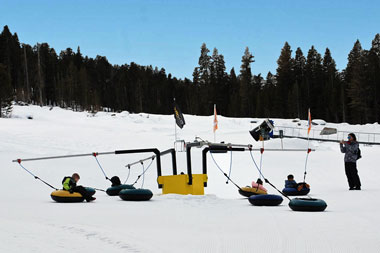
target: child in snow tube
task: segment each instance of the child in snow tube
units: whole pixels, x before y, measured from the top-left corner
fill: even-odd
[[[252,187],[248,186],[240,188],[239,191],[240,194],[245,197],[249,197],[253,195],[258,195],[267,194],[267,190],[262,186],[262,182],[263,183],[261,179],[258,179],[256,183],[254,182],[252,182]]]
[[[119,186],[121,185],[121,181],[119,177],[117,176],[113,176],[110,180],[112,184],[111,187]]]
[[[310,192],[310,187],[307,183],[303,182],[302,183],[298,183],[294,180],[294,176],[290,174],[285,181],[285,187],[282,192],[287,195],[289,196],[293,196],[306,195]]]
[[[64,179],[62,181],[63,186],[63,190],[68,191],[71,193],[75,192],[80,193],[83,197],[88,202],[95,200],[97,198],[92,197],[90,193],[87,191],[85,187],[76,185],[80,178],[79,174],[78,173],[74,173],[70,178],[70,176],[64,177]]]
[[[252,188],[257,188],[266,192],[267,192],[267,189],[263,186],[263,182],[259,177],[256,182],[252,181]]]
[[[290,173],[287,177],[287,180],[285,180],[285,188],[297,188],[297,183],[294,179],[294,176],[291,174]]]
[[[136,188],[132,186],[134,185],[125,185],[121,184],[120,178],[117,176],[113,176],[110,180],[112,184],[106,191],[106,193],[110,196],[118,196],[121,190],[126,189],[134,189]]]

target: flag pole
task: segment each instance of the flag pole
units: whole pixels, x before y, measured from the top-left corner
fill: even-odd
[[[214,143],[216,143],[216,123],[217,125],[216,120],[216,104],[214,104],[214,124],[213,128],[214,138]]]
[[[174,142],[178,141],[177,140],[177,128],[175,116],[174,114],[174,120],[175,118],[174,122],[175,130],[174,128],[175,132],[175,136],[174,134],[175,138],[175,141]],[[174,97],[173,99],[173,103],[175,106],[175,102],[176,100]],[[175,115],[175,112],[174,113]]]
[[[304,179],[304,183],[305,183],[307,171],[307,164],[310,151],[310,139],[309,139],[312,122],[311,124],[311,116],[310,107],[308,110],[308,130],[307,135],[308,133],[307,144],[307,153],[305,163]]]

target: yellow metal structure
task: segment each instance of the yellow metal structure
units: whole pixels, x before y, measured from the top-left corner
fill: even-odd
[[[186,174],[179,174],[181,175],[159,176],[157,180],[162,186],[162,194],[181,194],[185,195],[189,194],[194,195],[204,195],[204,183],[208,180],[207,174],[192,174],[192,185],[188,184],[189,180],[189,176]]]

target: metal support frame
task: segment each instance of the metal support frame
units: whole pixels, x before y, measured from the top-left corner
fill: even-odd
[[[160,151],[156,148],[150,148],[146,149],[140,149],[122,150],[118,150],[111,152],[96,152],[84,154],[80,154],[68,155],[58,156],[42,157],[38,158],[20,159],[12,160],[12,162],[17,162],[19,163],[29,161],[45,160],[52,159],[56,159],[67,158],[76,157],[93,156],[104,155],[115,154],[115,155],[124,154],[146,153],[153,152],[155,155],[157,167],[157,176],[161,176],[161,156]],[[158,188],[162,188],[162,185],[158,184]],[[170,153],[172,152],[167,152]]]

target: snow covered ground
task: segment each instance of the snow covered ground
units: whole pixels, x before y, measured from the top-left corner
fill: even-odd
[[[362,191],[348,191],[343,165],[343,157],[336,143],[310,143],[317,152],[312,152],[309,159],[307,181],[311,186],[311,196],[324,199],[329,204],[325,212],[317,213],[291,212],[286,198],[279,207],[255,207],[239,195],[235,186],[228,184],[211,159],[208,159],[208,185],[203,196],[161,195],[157,185],[155,164],[146,174],[144,188],[150,188],[155,194],[150,202],[127,202],[98,191],[96,202],[65,204],[55,203],[50,198],[51,189],[29,175],[10,160],[22,158],[108,151],[123,149],[156,147],[163,150],[173,147],[174,131],[174,116],[121,113],[99,113],[94,116],[87,113],[33,106],[15,106],[12,119],[0,119],[0,154],[2,185],[0,216],[0,252],[293,252],[380,252],[380,193],[379,146],[361,146],[363,158],[358,161],[359,173],[363,184]],[[81,176],[80,184],[103,189],[109,187],[93,157],[76,158],[30,162],[23,163],[29,170],[59,188],[63,177],[77,171]],[[294,174],[296,180],[302,181],[306,152],[267,152],[263,155],[263,174],[281,190],[284,180],[289,173]],[[246,144],[251,143],[256,147],[261,147],[249,135],[251,119],[226,118],[219,116],[219,129],[217,133],[217,141]],[[183,139],[190,142],[197,136],[207,140],[213,140],[212,126],[213,116],[205,117],[185,115],[186,125],[178,134]],[[248,152],[233,153],[232,179],[241,186],[248,185],[259,177]],[[125,165],[148,156],[147,154],[98,156],[108,176],[119,175],[123,181],[128,173]],[[326,124],[344,131],[380,132],[379,124],[364,125]],[[193,149],[193,173],[201,173],[201,149]],[[284,148],[307,148],[307,141],[286,138]],[[218,154],[214,156],[225,172],[229,170],[230,154]],[[171,174],[171,157],[163,157],[163,174]],[[178,170],[186,172],[185,153],[178,153]],[[141,172],[141,166],[134,166],[128,183],[133,183]],[[265,147],[280,148],[280,140],[265,141]],[[291,120],[274,119],[275,124],[292,125]],[[266,185],[270,193],[276,194],[274,189]],[[254,152],[255,158],[259,161],[259,152]],[[141,187],[142,179],[136,185]]]

